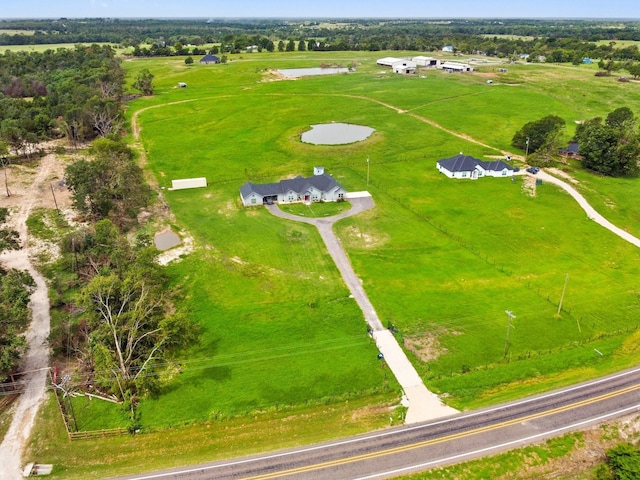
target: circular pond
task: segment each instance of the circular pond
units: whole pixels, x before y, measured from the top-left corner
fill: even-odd
[[[318,145],[336,145],[353,143],[364,140],[370,136],[375,130],[369,127],[342,123],[331,123],[329,124],[311,125],[311,130],[303,133],[301,139],[303,142]]]

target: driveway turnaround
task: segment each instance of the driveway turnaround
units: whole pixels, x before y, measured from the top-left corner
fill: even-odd
[[[316,226],[329,252],[352,295],[363,312],[365,319],[371,330],[376,344],[386,363],[402,387],[404,393],[403,402],[408,408],[405,423],[415,423],[451,415],[459,412],[443,404],[435,394],[429,392],[414,368],[390,331],[384,328],[362,285],[361,280],[357,277],[341,244],[333,230],[333,224],[339,220],[373,208],[374,204],[371,195],[367,194],[358,198],[350,198],[352,208],[335,216],[322,218],[306,218],[286,213],[280,210],[277,205],[267,205],[268,210],[274,215],[289,220],[306,223]]]

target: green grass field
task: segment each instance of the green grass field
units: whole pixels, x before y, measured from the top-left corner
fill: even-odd
[[[75,48],[78,44],[72,43],[60,43],[56,44],[45,44],[23,45],[4,45],[0,46],[0,51],[5,52],[5,51],[18,52],[24,51],[29,52],[38,52],[40,53],[49,50],[57,50],[58,48],[71,49]],[[104,42],[95,42],[95,44],[102,45],[112,45],[115,49],[119,48],[115,45]],[[79,44],[81,45],[90,45],[90,43]]]
[[[486,85],[487,72],[471,75],[451,75],[429,70],[425,78],[394,76],[374,64],[375,56],[357,59],[357,73],[328,77],[311,77],[293,81],[268,81],[267,70],[292,65],[289,57],[248,56],[225,65],[185,67],[171,60],[157,62],[158,96],[137,101],[137,105],[156,107],[139,114],[150,168],[162,186],[174,178],[206,175],[211,186],[206,193],[170,193],[166,197],[182,226],[201,242],[211,242],[228,257],[238,256],[245,268],[266,263],[281,268],[285,257],[295,257],[289,249],[277,250],[282,233],[268,233],[264,223],[287,227],[261,210],[242,210],[237,199],[238,186],[247,181],[272,181],[294,174],[308,175],[315,164],[322,164],[350,190],[364,189],[365,159],[371,157],[371,186],[377,206],[374,212],[343,221],[337,228],[355,266],[384,321],[393,322],[411,342],[429,338],[438,342],[440,356],[430,362],[415,362],[433,388],[447,391],[459,406],[472,405],[486,394],[449,391],[463,380],[447,381],[463,371],[471,384],[487,370],[498,380],[479,388],[488,391],[541,370],[552,376],[565,370],[564,355],[554,353],[556,349],[583,349],[593,352],[591,344],[615,333],[619,346],[636,326],[638,306],[633,279],[637,272],[638,250],[591,222],[568,196],[552,186],[539,185],[536,198],[525,194],[520,180],[485,179],[478,182],[455,182],[436,174],[435,161],[461,151],[478,156],[493,155],[508,149],[514,131],[528,121],[552,113],[567,119],[567,140],[576,120],[604,114],[626,101],[629,86],[593,77],[593,70],[582,66],[510,66],[508,81]],[[311,124],[335,121],[365,124],[377,130],[368,141],[346,146],[314,146],[300,143],[299,134]],[[637,229],[637,209],[630,200],[636,180],[625,180],[626,190],[611,187],[623,209],[616,217]],[[519,365],[505,364],[504,347],[507,308],[519,316],[507,359]],[[495,148],[489,149],[461,139],[423,122],[425,118]],[[315,53],[295,54],[300,66],[314,66]],[[556,313],[566,274],[570,279],[560,319]],[[247,302],[239,284],[222,295]],[[311,229],[304,238],[316,238],[313,248],[321,258],[324,249]],[[329,61],[343,64],[354,59],[344,52]],[[594,187],[614,183],[591,176]],[[587,354],[584,366],[604,360]],[[311,259],[293,268],[310,268],[318,260]],[[535,366],[554,354],[553,366]],[[188,89],[174,89],[176,81],[187,81]],[[296,285],[295,290],[305,297],[307,285]],[[261,232],[250,238],[254,226]]]
[[[598,116],[625,105],[640,113],[640,98],[631,94],[638,84],[594,77],[590,66],[510,65],[508,74],[498,75],[488,66],[473,74],[453,75],[431,70],[413,78],[394,75],[374,62],[378,58],[403,52],[298,52],[290,54],[256,54],[233,56],[229,64],[185,66],[183,59],[143,59],[126,62],[131,80],[143,67],[155,74],[156,95],[130,102],[127,115],[137,114],[148,170],[160,187],[169,186],[171,179],[206,176],[209,186],[203,190],[163,192],[176,228],[195,239],[195,251],[167,268],[173,284],[181,290],[185,309],[203,328],[202,342],[184,356],[181,374],[174,373],[158,397],[141,401],[143,430],[252,417],[351,401],[398,402],[398,385],[379,364],[361,313],[342,282],[315,228],[274,218],[263,208],[243,209],[238,190],[245,181],[272,182],[293,175],[308,175],[320,164],[350,191],[370,190],[377,208],[340,222],[335,228],[382,321],[395,325],[411,359],[430,389],[447,394],[448,402],[458,408],[473,408],[614,371],[638,361],[639,250],[593,223],[567,194],[550,185],[538,185],[532,197],[521,180],[485,178],[474,182],[448,179],[436,172],[436,160],[462,152],[480,157],[511,149],[510,138],[524,123],[553,113],[567,120],[567,141],[577,120]],[[639,180],[602,179],[573,167],[571,171],[596,207],[618,225],[639,234],[640,209],[635,199]],[[367,141],[343,146],[319,146],[300,143],[299,134],[311,125],[330,121],[369,125],[377,130]],[[356,73],[279,81],[269,73],[271,69],[357,63]],[[516,315],[506,350],[507,309]],[[95,413],[85,407],[80,423],[90,423]],[[558,305],[567,273],[569,278],[560,316]],[[428,123],[482,142],[485,147]],[[370,182],[367,186],[367,157],[370,161]]]

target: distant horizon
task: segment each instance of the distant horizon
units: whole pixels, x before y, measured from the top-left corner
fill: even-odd
[[[551,21],[555,20],[594,21],[621,22],[640,22],[640,17],[629,18],[603,17],[237,17],[210,17],[206,16],[202,17],[111,17],[107,16],[97,17],[80,17],[63,16],[59,17],[0,17],[0,22],[26,20],[140,20],[179,20],[212,21],[251,20],[283,20],[287,21],[298,20],[374,20],[477,20],[540,20]]]
[[[17,20],[60,20],[64,19],[79,20],[97,20],[101,19],[116,20],[203,20],[207,21],[226,20],[329,20],[493,20],[561,20],[594,21],[599,20],[629,22],[640,21],[640,17],[568,17],[552,16],[546,17],[508,16],[487,16],[483,17],[477,16],[435,16],[431,17],[375,16],[314,16],[310,17],[302,16],[227,16],[223,17],[199,16],[83,16],[44,16],[40,17],[28,16],[20,16],[18,17],[0,17],[0,21]]]
[[[89,19],[93,18],[154,19],[311,19],[484,19],[599,20],[635,21],[640,18],[637,0],[611,0],[604,2],[597,0],[539,0],[535,2],[516,0],[487,0],[480,2],[473,0],[450,0],[446,2],[431,0],[350,0],[324,0],[320,2],[304,2],[288,0],[245,0],[237,3],[202,0],[61,0],[23,0],[16,2],[3,0],[1,20]]]

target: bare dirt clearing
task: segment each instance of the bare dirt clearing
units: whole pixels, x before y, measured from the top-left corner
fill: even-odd
[[[30,305],[32,319],[26,334],[28,349],[23,360],[22,371],[27,372],[23,378],[25,385],[24,390],[16,402],[12,421],[0,447],[0,478],[12,479],[19,478],[23,462],[22,453],[29,437],[40,405],[44,397],[49,356],[47,340],[50,328],[48,289],[44,278],[34,267],[32,261],[35,253],[29,240],[26,222],[31,212],[37,208],[58,208],[60,212],[68,211],[71,216],[70,198],[62,182],[65,162],[60,160],[55,153],[48,153],[38,162],[29,167],[19,166],[11,166],[7,174],[7,186],[11,194],[0,201],[0,206],[10,208],[9,227],[19,232],[22,246],[21,250],[3,252],[0,256],[0,263],[7,267],[22,270],[27,270],[37,285],[31,297]],[[54,197],[55,189],[59,189],[58,195]],[[38,243],[38,249],[43,247]]]

